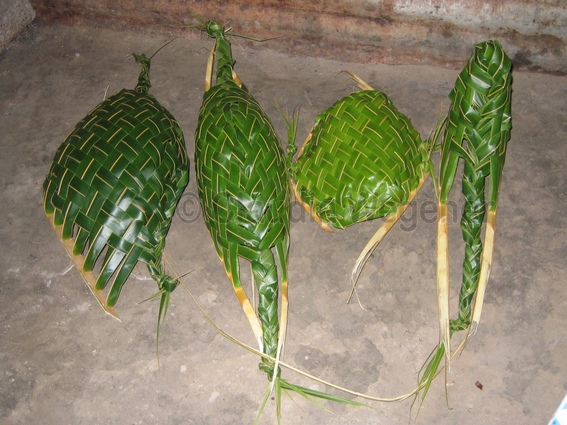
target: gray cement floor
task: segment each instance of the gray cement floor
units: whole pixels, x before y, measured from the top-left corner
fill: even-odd
[[[167,38],[89,28],[32,27],[0,55],[0,238],[0,424],[252,424],[267,382],[255,356],[221,337],[206,321],[182,289],[176,290],[161,336],[158,366],[154,339],[158,302],[139,303],[156,291],[143,266],[136,268],[117,305],[122,324],[105,315],[92,297],[55,236],[42,212],[41,185],[57,147],[76,123],[108,93],[135,86],[139,68],[129,54],[155,51]],[[370,408],[326,404],[332,414],[297,397],[283,399],[283,424],[493,424],[546,424],[567,391],[566,200],[567,81],[565,77],[514,72],[513,129],[501,191],[495,260],[480,328],[460,358],[454,361],[448,380],[449,409],[445,403],[443,379],[434,382],[417,420],[410,401],[399,403],[370,403]],[[285,360],[322,378],[371,395],[389,397],[413,390],[418,370],[437,341],[435,290],[435,214],[432,210],[434,195],[430,181],[366,266],[358,288],[366,311],[356,303],[346,304],[349,271],[361,247],[380,224],[380,220],[330,234],[318,228],[296,204],[293,209],[290,279],[290,319]],[[432,130],[442,105],[444,112],[458,71],[432,67],[364,65],[286,56],[248,47],[248,42],[233,43],[239,75],[268,112],[282,136],[286,129],[276,110],[302,106],[298,139],[305,139],[316,115],[353,89],[353,83],[338,71],[349,69],[388,94],[424,136]],[[166,250],[178,273],[193,271],[183,280],[219,326],[250,345],[254,339],[216,255],[198,210],[193,168],[191,180],[174,220]],[[188,150],[193,156],[193,133],[201,99],[209,38],[190,37],[177,40],[153,59],[151,92],[176,116],[185,133]],[[457,182],[454,199],[458,211],[451,225],[453,310],[460,281],[461,240],[458,222],[461,204]],[[284,370],[291,381],[323,390],[331,389]],[[270,403],[260,423],[274,423],[275,408]]]

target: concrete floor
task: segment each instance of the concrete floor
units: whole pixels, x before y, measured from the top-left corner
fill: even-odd
[[[151,53],[166,41],[165,37],[81,27],[32,27],[0,55],[0,232],[2,244],[0,262],[0,418],[1,424],[247,424],[253,422],[268,381],[257,368],[258,358],[223,338],[208,324],[182,288],[175,290],[167,319],[161,333],[158,366],[155,343],[157,302],[140,303],[156,290],[140,265],[125,287],[117,308],[122,324],[105,315],[86,288],[41,211],[41,185],[57,147],[76,123],[108,93],[135,86],[138,69],[130,53]],[[480,328],[448,375],[449,409],[446,404],[443,379],[436,380],[417,419],[410,400],[399,403],[369,403],[372,408],[326,404],[331,413],[296,396],[283,398],[283,424],[546,424],[567,391],[567,309],[566,248],[567,78],[515,71],[513,90],[513,130],[503,179],[494,265]],[[347,304],[348,276],[354,260],[380,221],[365,223],[331,235],[318,228],[296,204],[293,209],[290,275],[290,318],[285,361],[332,382],[375,396],[391,397],[413,390],[418,370],[437,342],[435,291],[435,213],[431,211],[434,192],[428,182],[402,220],[369,261],[358,288],[365,310],[356,303]],[[432,67],[365,65],[287,56],[249,47],[249,42],[234,42],[238,73],[269,114],[281,135],[286,129],[276,110],[302,106],[298,139],[305,139],[316,115],[354,88],[340,70],[349,69],[388,94],[424,136],[433,129],[441,107],[448,109],[448,95],[459,71]],[[191,272],[184,280],[201,305],[222,328],[250,345],[254,339],[214,251],[197,206],[194,169],[174,220],[165,250],[179,273]],[[180,38],[153,58],[152,92],[179,120],[192,158],[195,123],[202,96],[204,75],[210,40],[203,37]],[[458,222],[461,204],[458,181],[453,198],[458,211],[451,225],[453,310],[460,282],[461,240]],[[284,369],[284,376],[296,383],[332,391]],[[269,403],[260,423],[275,423],[275,408]]]

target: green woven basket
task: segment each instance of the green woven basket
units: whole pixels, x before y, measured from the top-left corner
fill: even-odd
[[[407,117],[396,109],[387,95],[374,89],[355,75],[350,74],[362,90],[343,97],[317,117],[312,130],[294,162],[290,166],[291,183],[296,197],[310,215],[325,229],[330,231],[334,228],[343,229],[356,223],[388,216],[383,224],[368,242],[356,261],[351,276],[352,294],[359,276],[365,263],[383,238],[399,219],[423,184],[432,168],[430,155],[440,130],[440,124],[432,139],[423,141]],[[293,149],[288,149],[289,154],[293,155]]]
[[[113,307],[118,300],[122,287],[138,261],[146,263],[151,275],[158,283],[160,291],[169,294],[178,282],[165,274],[162,262],[165,239],[178,201],[188,182],[189,163],[182,131],[174,118],[148,91],[150,87],[149,75],[150,61],[145,55],[135,56],[142,68],[136,90],[123,90],[102,102],[80,121],[58,149],[44,184],[44,209],[62,243],[84,278],[89,288],[105,311],[116,317]],[[107,295],[103,291],[111,281]]]
[[[215,21],[207,21],[204,28],[215,41],[209,63],[206,82],[207,88],[198,118],[195,145],[195,161],[197,185],[205,223],[237,297],[248,319],[262,352],[277,358],[282,346],[285,333],[285,318],[287,314],[287,271],[289,244],[291,196],[285,158],[278,136],[268,116],[235,74],[230,41],[226,38],[228,31]],[[257,314],[241,284],[239,258],[249,261],[258,293],[258,312]],[[265,359],[261,366],[272,379],[274,371],[274,363]],[[278,304],[280,294],[282,298],[282,314],[284,323],[279,323]],[[216,56],[217,60],[216,78],[213,85],[213,63]]]
[[[386,95],[380,91],[365,90],[353,93],[341,99],[317,117],[312,131],[292,168],[293,187],[297,198],[324,228],[333,227],[343,229],[356,223],[385,216],[398,206],[407,203],[410,194],[418,185],[423,175],[423,155],[421,138],[407,117],[398,111]]]
[[[288,264],[289,258],[291,191],[289,185],[288,164],[278,136],[268,116],[235,73],[231,45],[228,38],[232,33],[216,21],[203,22],[201,28],[216,40],[208,63],[204,98],[199,114],[195,136],[195,169],[202,213],[216,250],[257,341],[260,351],[268,357],[263,357],[259,366],[267,375],[270,382],[258,413],[258,419],[271,395],[275,398],[277,417],[280,422],[282,391],[294,391],[309,399],[317,398],[359,405],[359,403],[293,384],[281,377],[280,361],[285,343],[288,312]],[[257,309],[253,304],[242,285],[240,263],[249,262],[257,295]],[[212,80],[216,57],[216,79]],[[295,129],[295,123],[287,123]],[[253,302],[256,296],[252,290]]]

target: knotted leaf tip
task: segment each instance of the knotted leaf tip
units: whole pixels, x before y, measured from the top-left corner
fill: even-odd
[[[224,35],[224,27],[220,24],[214,21],[211,20],[206,22],[205,27],[206,32],[212,37],[216,37],[219,35]]]
[[[158,287],[161,291],[172,292],[174,291],[179,284],[179,280],[178,279],[174,279],[171,277],[167,275],[156,275],[158,276],[153,276],[157,283]]]
[[[150,66],[151,62],[149,58],[148,59],[144,53],[140,55],[133,53],[133,56],[139,65],[140,63],[141,69],[135,91],[139,93],[144,94],[148,92],[151,87],[150,76]]]

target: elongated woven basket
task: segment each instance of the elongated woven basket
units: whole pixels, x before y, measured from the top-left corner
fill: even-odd
[[[276,358],[281,354],[287,321],[287,272],[289,245],[291,192],[285,158],[278,136],[268,116],[234,72],[231,45],[224,27],[215,21],[207,21],[203,29],[216,40],[207,67],[206,90],[199,114],[195,136],[195,160],[196,178],[204,220],[229,279],[263,353]],[[249,261],[258,296],[257,313],[241,284],[240,258]],[[260,368],[267,373],[270,380],[279,376],[279,370],[271,360],[263,358]],[[212,73],[215,56],[217,60],[214,86]],[[282,302],[278,310],[280,295]]]
[[[312,215],[325,227],[329,225],[342,229],[356,223],[384,216],[400,205],[406,202],[411,191],[416,188],[423,174],[423,154],[421,137],[406,116],[399,112],[383,92],[372,90],[366,90],[353,93],[341,99],[317,117],[311,133],[292,167],[292,183],[297,198]]]
[[[82,274],[88,286],[104,309],[115,317],[114,307],[124,284],[138,260],[147,263],[150,273],[162,290],[173,290],[177,282],[163,274],[161,259],[167,234],[178,200],[188,182],[189,163],[182,131],[173,116],[148,92],[150,60],[143,55],[135,56],[142,69],[136,90],[123,90],[102,102],[80,121],[58,149],[44,184],[44,209],[62,243]],[[102,290],[112,281],[107,296]]]
[[[249,93],[232,83],[213,87],[207,94],[199,115],[196,148],[196,162],[200,197],[205,221],[213,237],[218,252],[222,259],[225,249],[234,249],[237,254],[251,261],[258,260],[261,252],[272,247],[289,232],[289,202],[287,176],[283,151],[278,144],[279,139],[264,111]]]
[[[273,248],[280,267],[281,280],[287,286],[287,265],[290,225],[290,193],[284,155],[277,134],[267,116],[260,106],[248,92],[233,82],[225,82],[210,89],[206,94],[199,116],[196,135],[195,163],[200,199],[204,218],[220,258],[263,351],[273,357],[277,355],[279,325],[278,314],[278,297],[279,291],[278,276]],[[258,311],[260,324],[256,318],[241,285],[238,256],[251,262],[251,268],[259,295]],[[275,369],[272,362],[265,360],[259,365],[272,378]]]

